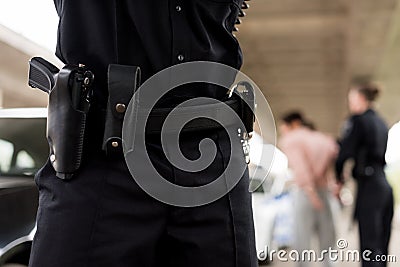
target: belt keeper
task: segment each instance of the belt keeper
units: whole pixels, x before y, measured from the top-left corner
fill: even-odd
[[[126,110],[132,97],[140,85],[140,68],[136,66],[129,66],[113,64],[110,64],[108,70],[108,90],[109,94],[106,115],[103,143],[103,149],[108,155],[117,154],[122,154],[123,150],[122,143],[122,125]]]

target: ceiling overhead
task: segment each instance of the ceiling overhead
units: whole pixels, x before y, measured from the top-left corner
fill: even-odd
[[[399,16],[397,0],[358,0],[348,1],[336,0],[332,1],[320,0],[253,0],[240,28],[236,35],[241,43],[244,55],[244,64],[243,71],[251,77],[262,89],[270,104],[276,118],[293,109],[304,111],[305,115],[320,129],[337,134],[341,124],[347,113],[346,104],[346,96],[350,82],[355,79],[365,78],[380,79],[384,83],[389,83],[380,75],[383,65],[390,63],[391,67],[386,67],[385,73],[396,66],[400,67],[400,58],[387,56],[386,63],[382,62],[386,55],[394,52],[396,46],[391,45],[393,36],[398,36],[400,32],[395,18]],[[392,123],[400,119],[400,105],[393,106],[394,99],[400,102],[399,90],[390,90],[381,100],[380,107],[386,118]],[[400,85],[393,81],[391,87]],[[388,51],[389,46],[393,51]]]

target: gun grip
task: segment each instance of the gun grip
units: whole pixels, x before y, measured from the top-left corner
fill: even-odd
[[[35,57],[30,60],[29,65],[29,80],[28,85],[34,88],[37,88],[47,93],[49,93],[55,84],[55,78],[59,71],[59,69],[51,63],[40,57]]]

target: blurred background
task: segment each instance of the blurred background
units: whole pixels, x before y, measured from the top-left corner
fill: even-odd
[[[339,137],[343,121],[348,116],[347,103],[347,95],[350,82],[376,80],[384,89],[376,108],[392,129],[388,149],[388,173],[390,181],[398,195],[400,191],[400,124],[396,124],[400,118],[400,0],[331,0],[251,0],[245,15],[235,34],[241,44],[244,56],[243,72],[253,79],[262,90],[269,103],[276,119],[289,110],[301,110],[314,122],[317,129]],[[37,90],[27,87],[28,60],[33,56],[42,56],[57,65],[61,65],[54,53],[57,37],[57,28],[58,18],[51,0],[2,0],[0,4],[0,108],[29,107],[45,107],[47,103],[47,95]],[[348,229],[350,209],[340,212],[340,234],[349,237],[353,247],[357,247],[357,228]],[[399,216],[395,215],[394,234],[390,253],[400,256]],[[275,266],[287,266],[282,263],[274,263]]]

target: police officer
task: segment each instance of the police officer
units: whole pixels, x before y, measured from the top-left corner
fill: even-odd
[[[359,221],[360,248],[362,252],[369,250],[373,253],[361,262],[363,267],[372,266],[386,266],[386,262],[375,257],[378,255],[388,255],[388,248],[391,231],[391,223],[393,215],[393,200],[392,189],[386,179],[384,171],[385,161],[385,154],[387,145],[388,133],[388,128],[384,122],[372,108],[372,104],[379,94],[379,88],[373,85],[364,85],[355,87],[350,90],[348,98],[349,102],[349,108],[352,115],[347,121],[343,137],[341,141],[341,147],[336,166],[339,183],[344,183],[343,170],[343,166],[346,160],[350,158],[355,159],[355,164],[353,170],[353,176],[356,180],[358,185],[358,189],[355,212],[355,218]]]
[[[176,207],[158,201],[145,193],[133,180],[122,155],[105,153],[102,148],[107,100],[107,68],[109,64],[140,66],[143,80],[172,65],[197,60],[218,62],[239,69],[242,63],[242,57],[239,45],[232,33],[243,0],[87,0],[54,0],[55,6],[60,17],[56,55],[66,64],[84,63],[95,75],[93,98],[88,120],[82,165],[70,180],[58,179],[50,161],[41,169],[35,178],[40,194],[36,236],[33,243],[30,261],[30,267],[112,266],[125,267],[165,266],[252,267],[256,265],[253,225],[247,171],[233,189],[225,196],[210,204],[192,208]],[[179,185],[196,186],[207,184],[217,178],[223,171],[230,157],[234,164],[245,167],[244,155],[230,155],[230,142],[225,131],[220,129],[199,131],[195,134],[181,135],[180,146],[184,155],[191,160],[199,157],[199,142],[205,138],[211,138],[217,146],[217,155],[209,167],[196,173],[190,173],[177,169],[167,161],[158,135],[146,137],[147,150],[154,166],[162,176]],[[200,96],[222,99],[227,92],[210,85],[198,84],[192,87],[186,86],[166,96],[160,105],[169,106],[189,98]],[[240,140],[234,140],[234,146],[241,146]],[[124,106],[119,106],[119,112],[123,112]]]

